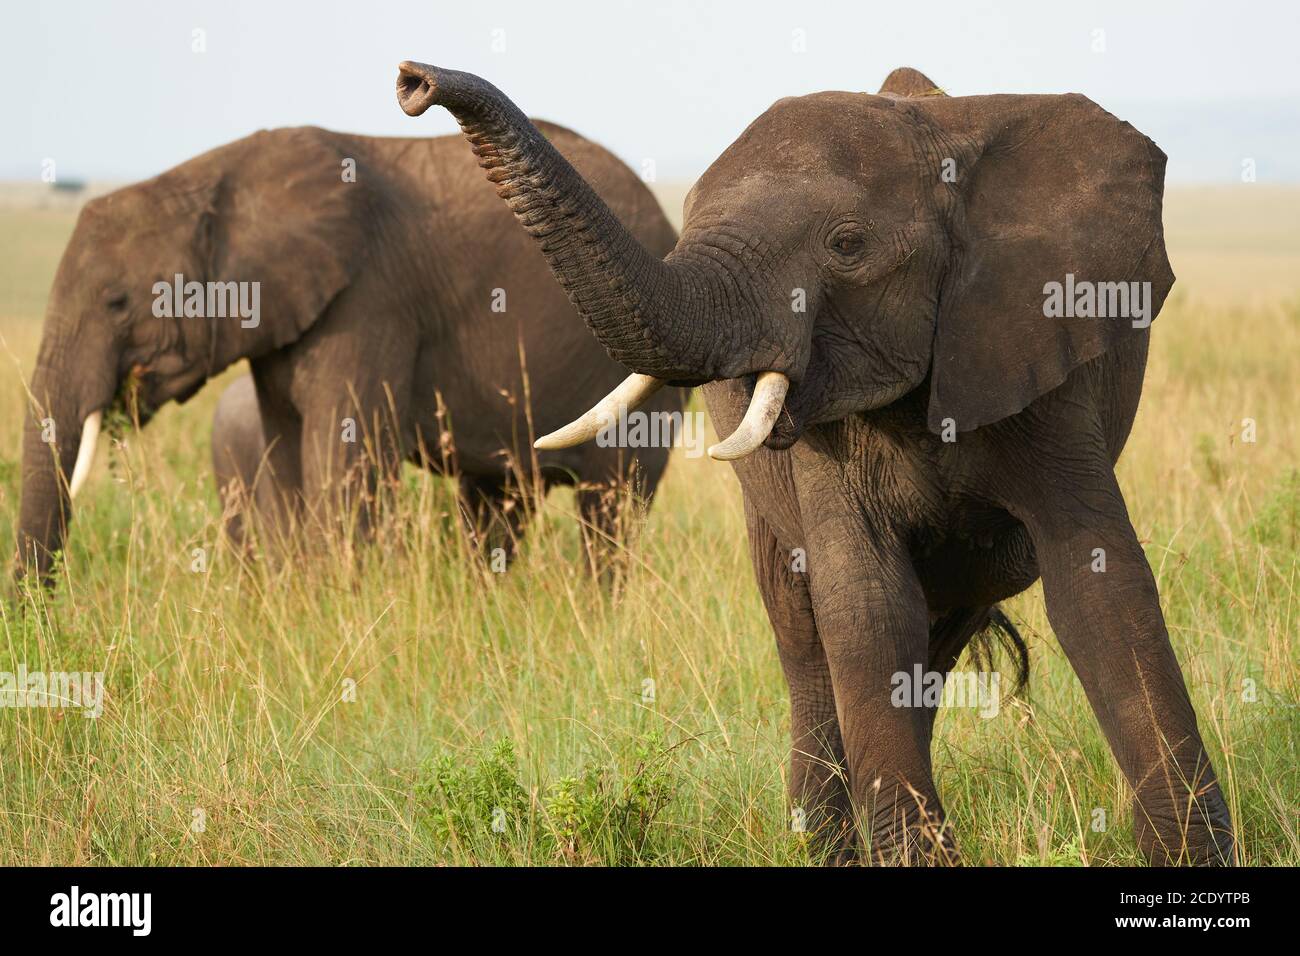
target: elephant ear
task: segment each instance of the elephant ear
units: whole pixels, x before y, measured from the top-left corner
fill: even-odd
[[[1163,240],[1162,199],[1166,156],[1147,137],[1080,95],[939,97],[909,101],[933,122],[936,143],[948,144],[958,177],[950,190],[953,263],[942,285],[936,325],[928,416],[929,428],[939,433],[950,418],[962,432],[1011,416],[1062,383],[1071,371],[1133,336],[1144,336],[1174,282]],[[1144,300],[1131,299],[1124,317],[1081,317],[1064,300],[1069,289],[1086,290],[1084,284],[1135,283]],[[1115,312],[1117,287],[1100,286]],[[1060,297],[1049,303],[1053,283],[1060,285]]]
[[[210,275],[223,281],[259,282],[261,322],[269,328],[272,343],[277,349],[298,339],[350,283],[365,256],[372,188],[359,156],[349,156],[338,135],[313,127],[261,131],[237,143],[231,166],[224,179],[210,223]],[[354,175],[345,176],[349,159]]]
[[[946,96],[946,93],[924,74],[910,67],[901,67],[892,71],[886,78],[877,95],[891,95],[901,97]]]

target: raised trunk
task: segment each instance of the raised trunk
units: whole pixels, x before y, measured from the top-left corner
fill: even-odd
[[[615,360],[638,373],[665,379],[699,381],[726,376],[726,355],[716,339],[726,323],[714,312],[734,299],[718,271],[663,261],[645,251],[586,182],[516,106],[491,84],[473,75],[407,61],[400,66],[398,97],[403,110],[414,117],[436,103],[455,115],[481,164],[527,232],[538,240],[552,270],[595,336]]]

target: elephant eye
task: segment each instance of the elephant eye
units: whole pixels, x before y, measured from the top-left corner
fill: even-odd
[[[113,294],[107,301],[108,308],[115,311],[124,311],[128,301],[126,293]]]
[[[865,237],[856,232],[844,232],[834,238],[831,244],[832,249],[842,257],[853,257],[859,255],[864,249],[866,242]]]

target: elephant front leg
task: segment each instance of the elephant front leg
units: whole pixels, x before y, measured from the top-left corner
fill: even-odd
[[[805,572],[792,570],[799,557],[780,545],[775,535],[747,501],[746,510],[751,558],[768,615],[775,633],[779,656],[789,689],[791,705],[791,749],[788,784],[792,829],[810,834],[817,852],[833,863],[852,863],[856,846],[853,812],[847,785],[847,772],[829,665],[819,639]]]
[[[917,665],[924,667],[928,658],[928,617],[920,586],[903,556],[885,558],[870,575],[849,576],[834,555],[820,560],[813,545],[809,554],[812,596],[818,626],[833,685],[839,725],[843,737],[852,796],[864,837],[868,838],[870,859],[878,863],[956,863],[956,850],[932,776],[930,749],[934,707],[923,703],[918,694],[904,693],[896,704],[894,692],[900,680],[914,680]]]
[[[806,525],[810,593],[820,640],[828,665],[846,757],[851,796],[871,861],[879,863],[955,863],[956,851],[932,777],[930,750],[934,704],[922,694],[894,694],[900,680],[914,680],[917,668],[924,669],[929,659],[929,616],[923,592],[903,543],[878,529],[869,527],[850,497],[823,486],[799,501]],[[810,514],[816,523],[807,527]]]
[[[1059,475],[1049,485],[1053,497],[1028,493],[1020,516],[1032,534],[1038,554],[1050,622],[1089,699],[1123,773],[1134,791],[1135,837],[1142,852],[1153,864],[1212,864],[1233,862],[1234,846],[1230,816],[1198,730],[1195,714],[1166,629],[1155,581],[1132,525],[1109,463],[1099,463],[1087,473],[1089,480]]]

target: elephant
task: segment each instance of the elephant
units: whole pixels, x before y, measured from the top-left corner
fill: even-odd
[[[1139,849],[1152,863],[1235,863],[1233,828],[1165,625],[1153,577],[1113,470],[1134,421],[1143,384],[1150,325],[1175,280],[1164,247],[1162,209],[1165,156],[1150,139],[1079,94],[948,96],[916,69],[894,70],[878,93],[826,92],[780,99],[750,124],[687,192],[680,239],[666,258],[634,241],[589,186],[501,91],[480,77],[411,61],[399,65],[398,101],[409,116],[439,104],[455,116],[492,182],[541,251],[595,337],[631,374],[622,393],[644,398],[665,385],[700,386],[722,440],[708,453],[732,463],[742,489],[751,556],[791,697],[790,800],[831,861],[944,863],[961,860],[932,775],[933,705],[893,695],[898,677],[949,669],[996,605],[1041,578],[1049,620],[1133,792],[1134,834]],[[594,429],[580,423],[537,441],[542,449],[588,439]],[[1063,308],[1061,288],[1078,294]]]
[[[255,382],[250,374],[234,380],[222,393],[212,417],[211,452],[214,479],[221,503],[227,537],[238,546],[250,543],[245,523],[247,517],[255,516],[267,530],[274,529],[277,533],[289,531],[282,523],[285,517],[286,502],[276,487],[266,465],[268,447],[259,407]]]
[[[185,402],[211,377],[242,358],[251,364],[251,382],[239,385],[218,419],[250,441],[258,427],[266,482],[254,500],[280,526],[295,521],[325,527],[342,517],[346,529],[370,528],[371,505],[404,457],[458,478],[463,508],[472,525],[506,512],[525,490],[572,483],[595,538],[618,525],[612,490],[634,475],[639,494],[648,500],[664,472],[670,449],[662,443],[633,451],[613,446],[531,453],[531,436],[576,416],[617,383],[623,373],[590,336],[534,246],[494,196],[458,137],[376,138],[305,127],[260,131],[84,205],[56,273],[30,390],[33,410],[25,425],[16,573],[36,571],[45,582],[71,517],[71,500],[87,477],[105,413],[123,410],[143,424],[167,401]],[[666,255],[677,235],[643,181],[611,153],[571,130],[539,121],[538,128],[594,183],[640,245]],[[680,417],[684,394],[672,389],[649,412]]]

